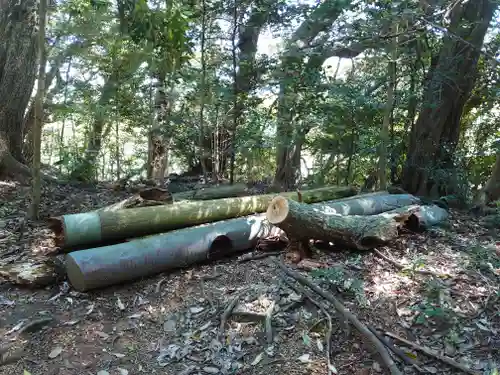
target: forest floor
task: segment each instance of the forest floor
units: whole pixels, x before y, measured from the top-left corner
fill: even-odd
[[[87,293],[76,292],[65,282],[44,289],[32,290],[5,283],[0,284],[0,359],[12,363],[0,366],[1,375],[20,375],[25,370],[34,375],[122,374],[328,374],[325,335],[328,329],[328,320],[318,308],[284,283],[277,266],[267,258],[242,262],[241,257],[189,268]],[[338,248],[327,252],[316,249],[312,260],[295,268],[319,285],[333,293],[366,325],[400,336],[452,358],[469,367],[472,373],[493,375],[495,366],[500,365],[500,272],[499,225],[491,230],[483,218],[472,217],[462,212],[452,211],[450,225],[418,234],[404,233],[393,243],[374,252],[348,252]],[[0,180],[0,266],[30,258],[52,246],[52,235],[43,223],[23,222],[29,202],[29,187]],[[367,340],[335,314],[331,307],[329,313],[332,322],[331,373],[363,375],[385,373],[379,358],[371,353]],[[42,217],[86,211],[119,201],[131,194],[101,188],[57,186],[43,188]],[[441,374],[459,374],[460,370],[393,340],[395,344],[417,363],[422,373]],[[272,317],[273,343],[266,343],[265,315],[272,304],[275,309]],[[239,302],[221,333],[219,329],[224,312],[233,301]],[[397,363],[403,374],[418,374],[416,366]],[[437,278],[431,274],[447,274],[448,278]]]

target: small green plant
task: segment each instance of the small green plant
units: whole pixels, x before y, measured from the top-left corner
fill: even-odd
[[[487,247],[478,245],[472,248],[469,253],[469,268],[482,271],[488,273],[493,273],[500,268],[500,258],[496,254],[496,250],[492,247]]]
[[[416,324],[421,324],[429,327],[432,326],[443,326],[454,327],[456,323],[456,317],[452,309],[448,305],[446,301],[445,285],[440,280],[436,279],[430,279],[425,284],[423,293],[425,297],[421,303],[412,307],[412,310],[417,311],[419,313],[415,321]]]
[[[337,266],[332,268],[324,269],[319,269],[311,271],[311,275],[313,278],[322,279],[332,285],[334,285],[339,288],[343,292],[353,294],[356,299],[361,306],[366,306],[368,302],[365,294],[363,281],[356,278],[350,278],[346,273],[345,269],[341,266]]]

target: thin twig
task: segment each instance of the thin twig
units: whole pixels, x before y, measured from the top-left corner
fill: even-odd
[[[468,374],[475,375],[480,375],[480,373],[473,370],[464,365],[457,362],[448,356],[442,355],[431,349],[418,344],[386,331],[384,335],[395,339],[413,348],[422,352],[427,355],[435,358],[463,372]]]
[[[373,345],[376,350],[380,355],[381,359],[392,375],[403,375],[390,356],[383,343],[378,340],[376,336],[361,322],[359,321],[357,317],[344,307],[334,295],[325,291],[321,288],[313,283],[305,277],[287,267],[280,261],[273,259],[272,260],[275,264],[289,276],[302,284],[307,286],[315,292],[333,304],[336,310],[350,321],[360,333],[368,339]]]
[[[326,352],[328,371],[328,375],[331,375],[332,371],[334,367],[331,361],[330,355],[331,351],[331,340],[333,329],[332,320],[331,316],[328,312],[327,307],[322,303],[318,301],[304,288],[300,285],[296,285],[287,279],[286,276],[280,273],[279,275],[285,283],[297,293],[302,295],[310,300],[313,304],[319,308],[326,317],[328,321],[328,328],[327,332],[325,336],[326,346]],[[316,326],[319,322],[313,325]]]
[[[231,316],[232,312],[238,303],[240,298],[244,293],[247,290],[245,289],[235,295],[226,308],[223,313],[221,317],[221,320],[219,330],[219,335],[222,336],[224,332],[225,326],[226,323],[230,316]]]
[[[277,252],[264,252],[256,254],[247,254],[246,256],[242,256],[238,261],[240,263],[261,259],[271,256],[277,256],[282,254],[284,252],[280,251],[275,251]]]
[[[272,302],[266,312],[265,317],[265,327],[267,344],[270,345],[273,343],[272,321],[272,317],[275,305],[275,301],[272,301]]]
[[[446,274],[439,274],[432,271],[424,270],[414,270],[410,268],[387,256],[378,250],[377,249],[373,249],[374,252],[379,256],[396,267],[397,268],[401,270],[405,270],[412,271],[419,274],[424,275],[428,275],[433,276],[439,278],[447,277],[451,277],[450,275]]]
[[[205,290],[204,279],[201,278],[200,281],[200,286],[203,298],[207,300],[209,303],[211,307],[211,310],[215,310],[215,306],[213,301],[211,297],[209,296],[208,295]]]

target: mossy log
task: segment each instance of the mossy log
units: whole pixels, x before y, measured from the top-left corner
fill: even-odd
[[[282,196],[278,196],[273,199],[268,208],[266,215],[270,223],[284,230],[288,237],[296,241],[303,242],[311,239],[334,243],[358,250],[368,250],[392,240],[398,236],[398,230],[409,223],[413,226],[418,226],[424,218],[427,220],[430,210],[422,211],[422,206],[416,205],[410,205],[375,215],[367,216],[352,215],[344,216],[337,214],[324,214],[325,209],[318,209],[318,205],[312,206],[299,203]]]
[[[71,246],[85,245],[110,241],[117,241],[130,238],[165,232],[170,230],[177,229],[264,212],[265,212],[275,194],[222,199],[206,201],[185,202],[169,205],[135,208],[124,210],[82,213],[49,218],[49,226],[56,234],[56,246],[63,248],[67,248]],[[352,187],[328,187],[300,192],[303,202],[311,203],[347,197],[356,194],[356,189]],[[293,200],[299,200],[298,192],[288,192],[281,195]]]

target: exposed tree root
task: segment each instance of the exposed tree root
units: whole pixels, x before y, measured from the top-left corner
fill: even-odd
[[[275,259],[271,260],[284,272],[289,276],[293,278],[300,283],[308,287],[334,305],[335,309],[349,320],[360,333],[369,341],[368,346],[378,352],[383,363],[385,365],[392,375],[402,375],[402,373],[395,364],[385,346],[357,317],[344,307],[334,295],[324,290],[313,283],[305,277],[287,267],[281,262]]]
[[[28,179],[32,178],[32,173],[30,168],[16,160],[9,152],[1,148],[0,149],[0,176],[10,176],[17,179],[21,177]],[[41,173],[41,179],[45,181],[57,182],[57,179],[51,176]]]

